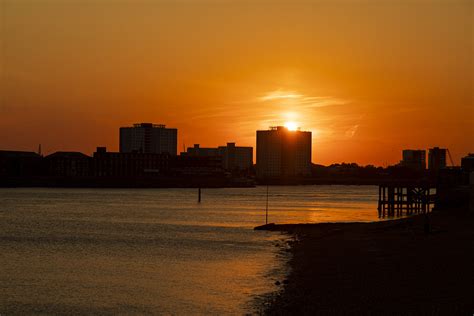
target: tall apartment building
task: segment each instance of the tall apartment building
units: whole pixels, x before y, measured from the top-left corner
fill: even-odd
[[[400,165],[408,168],[421,170],[425,170],[426,168],[426,151],[424,150],[416,150],[406,149],[402,151],[402,160],[400,161]]]
[[[246,147],[236,146],[235,143],[227,143],[227,146],[220,146],[216,148],[206,148],[202,147],[201,148],[199,144],[195,144],[194,147],[187,148],[185,155],[189,156],[210,157],[220,157],[222,164],[222,168],[226,170],[246,170],[250,168],[253,164],[253,147]]]
[[[120,127],[120,153],[127,153],[137,152],[142,153],[167,153],[173,155],[177,155],[177,129],[173,128],[166,128],[166,126],[161,124],[143,123],[133,124],[133,127]]]
[[[428,158],[428,166],[429,170],[438,170],[446,167],[446,154],[447,150],[442,148],[436,147],[429,149]]]
[[[257,175],[259,178],[274,177],[283,177],[306,176],[311,174],[312,133],[307,131],[293,131],[281,126],[271,127],[270,130],[257,131]]]

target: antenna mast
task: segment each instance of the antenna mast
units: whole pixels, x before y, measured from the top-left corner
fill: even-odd
[[[449,148],[446,148],[450,162],[452,167],[454,167],[453,159],[452,158],[451,154],[449,150]]]

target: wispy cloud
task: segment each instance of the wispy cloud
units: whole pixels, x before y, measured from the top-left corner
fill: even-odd
[[[232,103],[209,107],[203,107],[206,109],[198,109],[191,114],[189,118],[191,120],[222,119],[220,120],[237,119],[236,123],[245,123],[269,126],[269,125],[281,124],[288,120],[297,122],[305,126],[309,124],[313,124],[315,120],[313,109],[346,104],[348,101],[328,96],[312,96],[292,91],[275,90],[263,94],[257,97],[243,101],[233,101]],[[329,119],[326,117],[317,117],[316,120]]]
[[[303,97],[304,97],[304,95],[295,93],[295,92],[290,91],[286,91],[276,90],[278,91],[273,91],[268,93],[265,95],[258,98],[258,100],[263,101],[268,101],[282,99],[299,99]]]
[[[261,96],[257,98],[257,102],[264,102],[268,103],[273,102],[282,102],[286,105],[287,104],[294,106],[297,106],[302,109],[309,108],[324,107],[334,105],[339,105],[347,103],[347,101],[329,96],[312,96],[303,94],[293,91],[276,90],[268,92]]]
[[[188,121],[214,122],[213,125],[218,125],[223,135],[239,135],[239,138],[249,143],[253,142],[255,137],[255,130],[266,129],[270,126],[282,125],[291,121],[303,130],[313,131],[314,140],[318,141],[338,138],[353,137],[359,127],[359,118],[350,111],[343,109],[351,101],[329,96],[317,96],[290,90],[274,90],[252,97],[244,98],[218,105],[206,106],[190,111],[186,119]]]
[[[345,132],[345,136],[350,138],[354,137],[354,136],[356,133],[359,127],[359,124],[356,124],[351,127]]]

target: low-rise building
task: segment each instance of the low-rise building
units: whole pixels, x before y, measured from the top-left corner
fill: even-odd
[[[15,177],[30,176],[39,175],[43,173],[42,157],[38,154],[34,152],[20,151],[14,151],[0,150],[0,176],[11,177]]]
[[[218,149],[219,155],[223,156],[222,157],[223,168],[226,170],[246,170],[250,169],[253,165],[253,147],[248,147],[236,146],[235,143],[227,143],[227,146],[219,146]]]
[[[208,176],[223,175],[222,160],[221,156],[195,156],[181,155],[172,157],[170,165],[170,171],[172,175],[177,176]]]
[[[93,174],[97,177],[132,177],[136,178],[145,177],[175,176],[190,175],[210,175],[222,173],[222,164],[220,156],[174,156],[167,153],[155,154],[157,153],[142,153],[136,152],[130,153],[108,152],[105,147],[98,147],[93,156]]]
[[[206,147],[201,147],[200,144],[194,144],[194,146],[192,147],[188,147],[185,153],[181,153],[182,156],[203,157],[212,157],[217,156],[219,155],[218,148]]]
[[[144,153],[134,152],[130,153],[114,152],[108,152],[106,147],[98,147],[96,151],[93,155],[93,175],[99,177],[136,177],[148,175],[160,175],[165,174],[168,172],[170,165],[170,159],[171,155],[167,153]]]
[[[227,143],[227,146],[220,146],[216,148],[202,147],[198,144],[196,144],[192,147],[187,148],[186,152],[181,154],[181,156],[196,157],[214,157],[220,160],[222,169],[230,171],[239,170],[247,170],[251,168],[253,164],[253,147],[246,147],[236,146],[235,143]]]
[[[51,176],[60,177],[84,177],[91,176],[91,157],[79,152],[64,152],[60,151],[49,155],[44,158],[47,172],[47,175]]]

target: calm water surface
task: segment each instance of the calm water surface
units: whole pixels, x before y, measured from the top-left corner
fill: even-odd
[[[253,231],[253,227],[264,222],[266,187],[234,189],[202,189],[202,202],[197,204],[197,189],[0,189],[0,249],[1,253],[0,290],[0,314],[23,313],[142,314],[241,314],[252,311],[251,298],[276,290],[275,280],[281,280],[286,259],[275,245],[282,244],[287,237],[277,233]],[[377,186],[295,186],[290,187],[270,187],[269,202],[269,221],[279,223],[360,221],[377,221]]]

